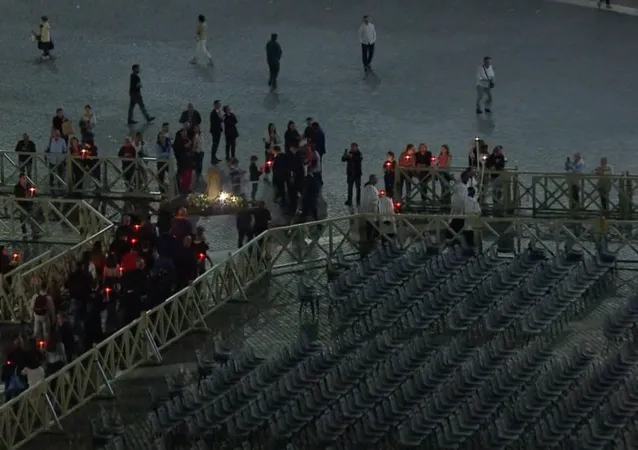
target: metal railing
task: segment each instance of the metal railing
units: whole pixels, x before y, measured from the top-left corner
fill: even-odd
[[[0,184],[7,193],[17,182],[20,174],[25,173],[41,195],[76,195],[80,197],[114,197],[155,198],[162,195],[172,198],[176,192],[176,167],[173,159],[160,159],[153,157],[122,158],[115,156],[90,156],[66,154],[57,156],[49,153],[0,152]]]
[[[481,204],[502,215],[524,215],[536,217],[588,217],[604,215],[608,218],[627,220],[637,218],[638,202],[637,190],[638,184],[638,177],[626,173],[618,175],[575,174],[565,173],[523,172],[516,170],[492,171],[477,171],[475,178],[479,187]],[[394,200],[400,203],[403,211],[410,212],[444,213],[449,211],[452,190],[451,181],[460,179],[460,173],[465,169],[455,168],[444,170],[436,168],[397,168],[394,180]]]
[[[143,313],[140,318],[123,328],[43,382],[29,389],[0,408],[0,447],[8,449],[16,449],[40,433],[52,427],[61,427],[60,420],[101,394],[113,394],[112,383],[145,362],[162,362],[161,351],[191,331],[206,328],[206,318],[231,299],[249,300],[247,293],[250,286],[264,277],[283,272],[294,272],[329,266],[340,256],[358,252],[367,222],[383,233],[380,222],[391,221],[393,238],[403,246],[422,240],[441,243],[456,236],[448,225],[453,216],[434,216],[412,215],[385,216],[360,214],[270,230],[262,234],[199,277],[187,287],[156,307]],[[476,217],[466,221],[483,249],[495,245],[500,252],[517,254],[532,244],[538,246],[553,254],[561,253],[566,248],[577,249],[593,255],[602,245],[617,256],[619,263],[633,269],[638,268],[638,243],[631,232],[638,223],[624,221],[517,218],[513,219]]]
[[[0,285],[0,321],[9,322],[30,320],[29,302],[32,296],[37,292],[40,282],[46,281],[51,290],[57,290],[66,279],[85,250],[90,250],[94,242],[100,241],[104,246],[108,246],[113,224],[85,201],[36,199],[27,200],[3,199],[4,204],[14,205],[17,214],[29,214],[27,218],[23,218],[26,224],[35,223],[36,230],[43,230],[43,234],[37,234],[37,242],[50,243],[54,245],[62,243],[70,247],[51,258],[52,253],[49,251],[17,267],[1,278]],[[0,225],[9,228],[16,226],[0,221]],[[37,207],[43,214],[37,215],[32,213]],[[25,202],[32,206],[24,208]]]
[[[32,240],[40,243],[63,244],[74,244],[82,240],[86,237],[108,226],[111,222],[85,201],[66,199],[28,198],[22,199],[2,197],[0,201],[0,240],[11,241],[20,240]]]

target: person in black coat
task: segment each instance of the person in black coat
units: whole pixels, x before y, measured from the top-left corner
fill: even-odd
[[[201,125],[202,121],[201,115],[198,111],[194,109],[193,103],[188,103],[186,110],[182,112],[179,121],[180,125],[181,124],[189,123],[190,128]]]
[[[284,154],[279,146],[275,146],[273,149],[274,158],[272,168],[272,177],[275,194],[275,201],[285,205],[286,199],[286,187],[290,180],[290,167],[288,155]]]
[[[302,196],[302,217],[305,221],[309,218],[315,221],[319,220],[318,213],[317,202],[321,184],[314,174],[311,173],[305,177],[304,188]]]
[[[288,123],[286,132],[284,134],[284,151],[289,152],[292,147],[298,147],[301,139],[301,136],[296,128],[296,125],[294,121],[289,121]]]
[[[280,69],[280,61],[283,54],[280,44],[277,42],[278,34],[273,33],[266,46],[267,63],[269,68],[269,78],[268,85],[271,89],[271,91],[275,91],[277,88],[277,79]]]
[[[223,117],[223,123],[225,138],[225,151],[226,161],[229,161],[236,158],[236,142],[239,135],[237,127],[238,121],[236,115],[232,111],[229,105],[223,107],[224,116]]]
[[[362,161],[362,155],[356,143],[352,143],[350,149],[346,149],[342,157],[342,162],[346,162],[347,190],[347,199],[345,203],[346,206],[352,206],[353,188],[356,188],[356,203],[358,207],[360,205],[361,193]]]
[[[214,107],[210,114],[210,132],[212,137],[211,160],[212,165],[219,163],[221,161],[217,157],[217,153],[221,139],[223,128],[223,115],[222,108],[220,100],[214,100]]]
[[[311,139],[315,149],[320,157],[320,163],[326,152],[326,140],[325,135],[323,131],[318,122],[313,122],[311,126],[312,131],[311,135],[313,139]]]

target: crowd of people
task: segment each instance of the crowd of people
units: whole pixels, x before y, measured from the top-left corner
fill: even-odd
[[[5,360],[2,371],[2,380],[5,385],[5,398],[10,399],[45,376],[50,375],[121,327],[138,318],[141,312],[153,308],[183,288],[205,271],[210,262],[209,249],[202,227],[194,228],[184,209],[180,209],[174,217],[169,210],[160,211],[156,223],[151,223],[149,216],[124,216],[109,247],[105,248],[97,241],[91,250],[85,252],[63,286],[52,286],[43,281],[39,290],[31,299],[29,307],[32,314],[33,334],[17,340],[4,351]]]

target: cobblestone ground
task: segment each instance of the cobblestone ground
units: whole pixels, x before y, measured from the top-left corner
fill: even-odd
[[[261,139],[269,122],[276,123],[282,135],[288,119],[301,125],[307,115],[320,121],[328,138],[328,154],[324,162],[325,195],[331,216],[344,214],[344,171],[340,158],[343,148],[355,140],[364,151],[364,173],[378,172],[386,150],[400,151],[407,143],[427,142],[433,150],[443,143],[450,145],[458,166],[464,164],[467,142],[476,134],[505,147],[510,164],[525,170],[561,170],[565,156],[577,150],[583,153],[588,168],[593,170],[600,155],[605,153],[616,168],[636,172],[638,161],[633,152],[638,139],[635,125],[638,112],[634,101],[636,62],[634,46],[638,36],[634,17],[615,14],[600,14],[590,9],[536,0],[450,0],[443,2],[348,0],[239,0],[228,2],[196,0],[182,4],[115,0],[72,1],[62,2],[0,0],[5,19],[0,29],[0,71],[3,75],[0,85],[0,138],[9,151],[24,130],[32,134],[40,149],[44,149],[49,124],[56,107],[63,107],[76,123],[83,105],[90,102],[98,116],[97,143],[105,154],[115,154],[123,137],[131,132],[125,125],[129,68],[134,63],[141,63],[145,102],[158,123],[170,121],[174,129],[180,112],[190,100],[206,119],[215,98],[233,106],[240,122],[239,159],[246,166],[250,154],[263,155]],[[246,330],[258,330],[296,315],[296,306],[287,294],[273,298],[273,287],[269,294],[244,307],[233,307],[216,319],[228,323],[248,323]],[[493,117],[474,116],[474,77],[476,65],[484,55],[492,56],[497,74]],[[378,77],[362,80],[357,28],[362,14],[370,14],[379,34],[374,65]],[[267,94],[264,46],[271,32],[278,32],[284,52],[278,97]],[[54,62],[36,63],[37,52],[29,37],[29,24],[35,27],[41,14],[50,16],[58,59]],[[194,50],[193,29],[197,13],[209,16],[209,48],[216,62],[215,69],[187,64]],[[118,383],[118,405],[125,409],[143,398],[131,392],[142,383],[149,386],[151,378],[164,379],[161,373],[130,383]],[[234,247],[233,219],[223,217],[207,219],[207,225],[227,248]],[[189,349],[203,339],[200,335],[182,344],[166,362],[181,363],[192,359]],[[66,428],[86,435],[86,420],[95,408],[94,404],[71,418]],[[64,440],[45,435],[25,448],[70,448]],[[299,325],[293,320],[270,338],[288,339]],[[152,142],[158,126],[141,129]],[[253,341],[263,341],[262,333],[253,334]],[[236,332],[250,342],[250,332]]]
[[[325,163],[326,193],[331,215],[344,214],[344,171],[339,156],[350,141],[357,141],[365,153],[364,172],[379,172],[381,158],[388,149],[398,151],[408,142],[426,142],[433,148],[449,143],[459,165],[464,161],[468,139],[478,133],[491,144],[504,144],[510,163],[526,170],[560,170],[566,154],[581,150],[591,170],[603,152],[617,168],[634,171],[638,166],[633,150],[638,139],[634,126],[636,117],[634,44],[638,37],[635,18],[617,14],[599,14],[589,9],[551,2],[515,0],[453,0],[426,4],[409,0],[386,3],[369,0],[265,1],[206,2],[198,0],[182,5],[99,0],[88,2],[77,0],[53,4],[38,0],[31,2],[1,0],[2,8],[11,19],[0,28],[1,70],[3,74],[0,109],[0,138],[9,150],[24,130],[31,133],[42,150],[55,107],[63,107],[76,123],[83,105],[90,102],[98,115],[97,142],[104,153],[113,154],[129,131],[125,125],[129,68],[134,63],[141,63],[145,102],[158,123],[168,121],[175,125],[181,109],[191,100],[206,119],[215,98],[233,106],[240,120],[239,159],[246,166],[250,154],[262,155],[261,139],[269,122],[276,123],[281,133],[290,118],[301,124],[307,115],[320,121],[328,137],[328,153]],[[497,77],[493,118],[474,116],[474,68],[485,54],[493,57]],[[378,78],[363,82],[357,33],[360,17],[370,13],[379,33],[374,65]],[[264,46],[271,32],[278,32],[284,52],[278,97],[267,94]],[[29,25],[36,26],[42,13],[50,16],[58,60],[37,65],[35,44],[29,40]],[[209,16],[209,48],[216,62],[215,69],[187,64],[194,50],[193,29],[197,13]],[[222,217],[214,225],[228,229],[233,221]],[[144,129],[150,142],[154,139],[157,125]]]

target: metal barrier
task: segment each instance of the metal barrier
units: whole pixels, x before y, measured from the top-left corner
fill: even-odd
[[[2,197],[0,201],[0,209],[3,213],[0,217],[0,240],[11,241],[18,240],[21,236],[24,241],[33,240],[39,243],[62,244],[74,244],[112,223],[88,203],[80,200],[36,198],[19,199]]]
[[[52,158],[51,154],[43,153],[23,153],[0,151],[0,183],[6,193],[16,184],[21,173],[26,173],[31,183],[37,187],[38,193],[45,195],[75,194],[81,197],[152,198],[162,195],[172,198],[176,192],[176,167],[173,159],[160,159],[152,157],[122,158],[115,156],[106,156],[92,157],[84,154],[76,155],[66,154],[59,162]],[[20,162],[21,157],[26,160]]]
[[[632,220],[638,208],[635,192],[638,185],[638,176],[633,176],[626,173],[619,175],[608,175],[557,173],[523,172],[516,170],[494,171],[486,170],[476,175],[480,193],[480,200],[484,207],[489,208],[496,214],[507,215],[525,215],[535,217],[588,217],[604,215],[608,218],[623,220]],[[402,211],[411,212],[444,213],[449,211],[451,196],[451,181],[460,179],[460,173],[465,169],[453,168],[444,171],[437,168],[397,168],[393,187],[394,200],[400,203]]]
[[[377,228],[383,215],[360,214],[270,230],[262,234],[199,277],[191,284],[113,335],[43,382],[29,389],[0,408],[0,447],[14,450],[50,427],[61,427],[61,420],[100,394],[113,394],[112,383],[145,362],[162,360],[161,351],[191,331],[206,328],[205,319],[231,299],[248,299],[247,290],[254,283],[277,272],[295,272],[307,270],[309,266],[326,268],[341,255],[360,249],[362,232],[368,222]],[[592,254],[602,245],[618,256],[619,262],[638,268],[638,248],[631,232],[638,222],[592,220],[588,221],[523,218],[510,219],[477,217],[466,221],[482,247],[498,246],[499,251],[517,254],[533,243],[555,254],[568,247]],[[449,226],[451,216],[398,215],[386,217],[397,227],[392,237],[405,246],[420,240],[439,242],[455,237]],[[390,238],[382,233],[381,238]]]
[[[61,243],[67,244],[70,248],[50,258],[53,252],[47,252],[30,261],[28,261],[5,275],[0,283],[0,322],[13,322],[30,320],[29,301],[37,291],[41,281],[46,281],[50,289],[58,289],[73,269],[77,261],[84,251],[90,250],[94,242],[101,241],[103,245],[108,246],[113,224],[85,201],[32,199],[31,203],[35,204],[44,211],[48,212],[37,227],[47,229],[49,237],[38,236],[38,242],[51,242],[55,245]],[[57,229],[59,233],[66,233],[66,238],[59,235],[52,236],[52,231]],[[12,199],[2,199],[9,200],[20,209],[24,209]],[[50,220],[51,216],[59,220]],[[33,215],[30,220],[36,221]]]

